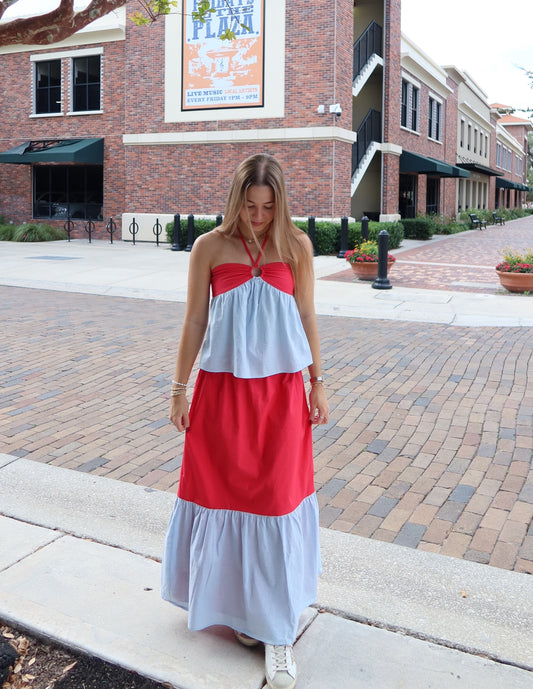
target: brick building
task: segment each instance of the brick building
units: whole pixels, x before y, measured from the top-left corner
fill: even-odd
[[[113,216],[126,239],[133,216],[140,225],[138,239],[153,239],[151,228],[156,217],[164,224],[175,212],[214,215],[223,212],[229,179],[240,160],[262,150],[277,156],[286,170],[292,214],[298,216],[337,217],[347,215],[392,219],[429,211],[452,215],[459,207],[460,182],[472,175],[458,157],[460,73],[437,65],[401,34],[400,0],[307,1],[303,0],[248,0],[239,5],[239,20],[250,28],[248,32],[237,27],[237,39],[229,44],[216,37],[234,21],[225,3],[213,1],[215,12],[205,25],[193,22],[189,14],[196,0],[185,0],[185,14],[173,14],[149,27],[137,27],[127,18],[137,6],[132,2],[53,47],[14,46],[0,49],[0,73],[4,91],[0,138],[0,213],[17,222],[38,219],[63,224],[69,215],[75,223],[75,236],[83,235],[86,220],[94,220],[97,236],[106,236],[106,221]],[[490,168],[517,185],[515,170],[497,169],[497,126],[501,144],[512,150],[509,132],[515,123],[498,124],[499,112],[481,116],[490,137]],[[472,199],[497,199],[494,178]],[[509,205],[521,201],[515,187],[505,200]],[[491,129],[484,120],[495,118]]]

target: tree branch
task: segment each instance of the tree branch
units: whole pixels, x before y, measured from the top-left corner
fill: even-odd
[[[74,12],[74,0],[61,0],[59,7],[52,11],[43,15],[17,19],[0,25],[0,46],[20,44],[27,45],[46,45],[58,42],[68,37],[95,20],[125,5],[125,0],[92,0],[86,8],[79,12]],[[0,0],[0,18],[8,7],[18,0]]]

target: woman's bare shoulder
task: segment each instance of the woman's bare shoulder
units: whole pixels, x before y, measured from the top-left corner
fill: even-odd
[[[201,235],[194,241],[193,248],[193,252],[197,255],[201,255],[208,260],[217,255],[217,254],[226,243],[226,239],[217,228]]]
[[[308,234],[304,231],[296,227],[295,237],[298,243],[301,250],[307,252],[312,251],[312,244]]]

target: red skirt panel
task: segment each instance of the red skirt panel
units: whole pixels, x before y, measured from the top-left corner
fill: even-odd
[[[314,492],[311,426],[302,373],[283,373],[259,379],[236,378],[230,373],[214,373],[200,370],[194,391],[190,412],[190,427],[187,431],[178,494],[180,498],[208,508],[233,510],[268,516],[279,516],[291,513],[303,500]]]

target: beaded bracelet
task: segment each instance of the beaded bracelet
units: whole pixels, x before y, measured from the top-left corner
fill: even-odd
[[[187,394],[185,389],[171,389],[170,396],[173,397],[183,395]]]
[[[172,385],[173,385],[181,387],[187,387],[187,383],[183,383],[173,380],[172,381]]]
[[[310,382],[312,386],[317,385],[317,384],[322,385],[324,384],[323,377],[321,376],[318,376],[310,378]]]

